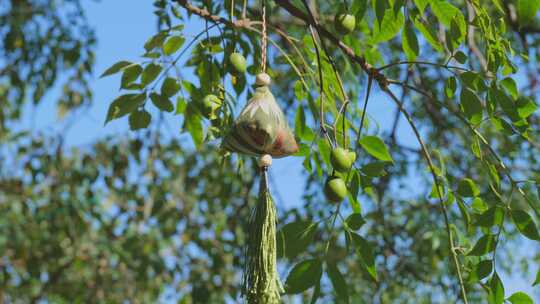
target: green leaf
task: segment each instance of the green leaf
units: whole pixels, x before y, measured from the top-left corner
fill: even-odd
[[[174,31],[181,32],[185,27],[185,25],[183,24],[179,24],[174,26],[170,29]],[[183,18],[184,17],[180,17],[176,15],[175,16],[179,18]]]
[[[411,61],[415,60],[419,53],[419,46],[417,37],[412,26],[411,21],[407,21],[403,29],[402,36],[402,47],[407,59],[407,60]]]
[[[331,153],[329,144],[328,143],[324,138],[321,138],[318,143],[319,152],[322,158],[326,165],[330,165],[330,153]]]
[[[300,153],[304,152],[305,157],[303,162],[303,166],[306,170],[307,172],[312,173],[313,173],[312,162],[312,157],[310,149],[305,145],[301,144],[299,153]],[[305,153],[304,151],[308,150]],[[322,171],[321,174],[322,176]]]
[[[506,78],[499,82],[514,99],[518,99],[517,98],[519,94],[516,82],[511,78],[509,77]]]
[[[379,137],[375,136],[364,136],[360,141],[361,146],[371,155],[376,158],[383,161],[394,162],[385,144]]]
[[[310,221],[297,221],[286,224],[278,233],[281,243],[277,246],[282,248],[277,252],[283,253],[287,258],[292,259],[303,253],[312,242],[317,229],[317,225]]]
[[[430,24],[426,25],[422,20],[420,17],[413,18],[413,22],[415,26],[422,34],[426,40],[432,47],[432,48],[438,52],[443,52],[444,50],[443,46],[441,44],[438,39],[437,34],[432,30],[435,28],[434,25]]]
[[[141,105],[143,104],[146,99],[146,93],[142,93],[140,94],[128,94],[122,95],[118,97],[113,101],[109,107],[106,119],[105,124],[114,119],[116,119],[126,115],[137,109]]]
[[[168,38],[163,45],[163,51],[165,55],[170,55],[175,53],[183,44],[185,40],[185,38],[181,36],[173,36],[169,38]]]
[[[461,92],[461,106],[463,111],[465,115],[473,124],[477,125],[482,121],[483,111],[482,103],[474,92],[467,88],[463,88]]]
[[[490,303],[497,304],[502,304],[504,300],[504,287],[496,271],[494,273],[489,283],[490,291],[489,289],[488,299]]]
[[[472,256],[481,256],[493,251],[495,248],[496,244],[496,240],[494,235],[488,234],[483,236],[482,236],[476,243],[472,249],[467,255]]]
[[[357,25],[362,19],[363,18],[367,8],[367,0],[355,0],[357,1],[353,1],[351,6],[351,10],[355,16]]]
[[[144,54],[143,53],[142,57],[147,58],[156,59],[161,57],[161,54],[158,52],[148,52]]]
[[[510,303],[515,304],[534,304],[533,300],[526,294],[522,292],[517,292],[513,294],[507,299]]]
[[[501,14],[505,14],[505,12],[502,5],[501,0],[492,0],[492,1],[494,5]]]
[[[537,176],[535,179],[536,181],[535,180],[536,190],[537,196],[540,197],[540,177]]]
[[[475,225],[477,226],[489,228],[489,227],[498,226],[502,224],[504,216],[504,211],[501,207],[497,206],[493,206],[484,212],[479,215],[476,216],[476,220]]]
[[[445,191],[445,187],[443,184],[439,184],[439,186],[437,189],[437,184],[433,183],[431,189],[431,191],[429,195],[430,198],[439,198],[440,196],[444,196]],[[447,204],[449,204],[453,202],[454,201],[448,201]],[[437,170],[434,171],[437,172]],[[438,194],[440,193],[441,195]]]
[[[295,118],[295,134],[300,137],[300,138],[305,140],[308,141],[308,140],[304,138],[306,132],[309,128],[307,127],[306,122],[304,110],[302,106],[299,106],[296,113]],[[298,94],[294,94],[296,95],[298,100]],[[299,86],[295,86],[295,90],[297,87]],[[297,91],[296,89],[295,92]]]
[[[172,102],[166,97],[162,95],[152,92],[150,95],[153,104],[158,108],[163,111],[170,112],[174,111],[174,106]]]
[[[151,114],[144,110],[140,110],[142,111],[136,111],[132,112],[129,116],[129,125],[131,130],[137,130],[145,128],[150,124],[151,118]]]
[[[314,289],[310,303],[311,304],[316,304],[317,300],[321,295],[320,288],[321,290],[320,284],[320,280],[319,283],[316,284]]]
[[[345,221],[345,222],[350,229],[357,230],[361,228],[365,222],[365,221],[361,215],[362,214],[356,213],[351,213],[353,214],[349,215]]]
[[[204,133],[202,123],[202,117],[198,114],[196,109],[192,106],[188,106],[184,115],[184,129],[188,131],[190,134],[196,147],[199,148],[202,144],[204,137]]]
[[[482,157],[482,150],[479,142],[477,138],[475,137],[473,140],[473,141],[470,146],[472,152],[474,156],[475,156],[479,159],[483,158]]]
[[[500,105],[503,110],[513,122],[521,119],[517,110],[516,104],[514,102],[505,92],[501,90],[496,87],[490,87],[489,90],[488,95],[492,103]]]
[[[101,78],[114,74],[120,71],[124,68],[128,66],[132,65],[132,63],[128,61],[120,61],[114,64],[106,70],[105,71],[100,77]]]
[[[535,280],[532,285],[532,286],[536,286],[536,285],[540,284],[540,268],[537,272]]]
[[[139,77],[142,72],[142,67],[138,64],[133,64],[124,68],[124,71],[121,78],[121,88],[125,88]]]
[[[532,240],[540,241],[540,237],[535,223],[530,215],[526,212],[522,210],[511,210],[510,214],[515,225],[521,234],[528,238]]]
[[[389,6],[388,0],[382,0],[378,1],[372,1],[372,2],[374,6],[375,15],[376,15],[377,24],[380,28],[380,25],[385,15],[385,12],[386,10]]]
[[[167,97],[171,97],[175,95],[180,89],[180,83],[175,79],[171,77],[167,77],[163,82],[162,86],[161,87],[161,95]]]
[[[404,16],[401,11],[397,12],[397,16],[393,9],[389,8],[384,11],[384,16],[380,25],[375,25],[373,28],[373,43],[375,44],[387,41],[395,37],[400,31],[403,26],[404,20]],[[376,2],[382,2],[381,0]]]
[[[144,45],[145,50],[148,52],[153,50],[154,49],[162,46],[163,42],[167,36],[167,33],[165,32],[160,32],[149,39],[148,39]]]
[[[300,137],[300,139],[307,142],[311,142],[314,138],[314,134],[311,128],[306,124],[306,120],[305,113],[303,107],[298,107],[295,119],[295,134]]]
[[[177,99],[176,106],[176,110],[175,114],[180,114],[184,113],[185,109],[187,105],[186,102],[182,96],[178,96]]]
[[[468,279],[470,283],[475,283],[485,278],[491,274],[493,270],[493,264],[492,260],[485,260],[481,261],[477,264],[475,264],[473,269],[469,275]]]
[[[320,280],[322,275],[322,263],[317,259],[308,259],[310,260],[305,260],[295,265],[289,274],[286,280],[285,285],[285,289],[287,293],[292,294],[297,294],[302,292],[317,284]]]
[[[489,209],[488,208],[487,204],[480,198],[478,197],[475,197],[472,202],[471,205],[471,206],[476,212],[480,212],[481,213]]]
[[[537,13],[540,7],[540,0],[518,0],[517,6],[517,10],[519,22],[520,26],[524,26],[530,23],[534,20]]]
[[[464,64],[467,60],[467,55],[466,55],[461,51],[457,51],[453,56],[459,63]]]
[[[457,81],[455,77],[454,76],[450,76],[452,77],[447,78],[445,82],[445,88],[444,86],[445,93],[448,98],[452,98],[454,96],[457,86]]]
[[[464,16],[458,8],[452,5],[449,1],[441,0],[432,0],[431,3],[431,8],[434,14],[437,18],[441,24],[443,24],[446,28],[450,28],[453,20],[456,20],[461,32],[463,33],[467,32],[465,30],[466,25]]]
[[[378,280],[377,275],[375,263],[375,256],[373,252],[373,249],[369,242],[362,237],[356,233],[351,233],[352,238],[355,245],[357,249],[359,255],[359,259],[361,264],[370,276],[376,281]]]
[[[385,166],[385,162],[381,161],[376,161],[365,164],[361,167],[360,171],[365,175],[372,177],[380,177],[386,175]]]
[[[141,82],[143,86],[145,86],[155,80],[159,74],[161,72],[162,68],[159,64],[149,63],[144,69],[141,76]]]
[[[468,178],[463,178],[465,179],[460,180],[458,185],[457,192],[460,195],[464,197],[475,197],[479,195],[480,191],[474,182],[474,181]]]
[[[478,73],[470,71],[467,71],[460,74],[459,77],[461,81],[466,87],[476,91],[485,86],[485,84],[482,79],[482,78]]]
[[[465,28],[464,19],[456,17],[450,22],[450,29],[446,32],[447,39],[446,37],[446,42],[448,49],[452,52],[460,46],[463,41],[465,37]],[[466,61],[467,57],[463,52],[459,51],[453,56],[457,61],[463,64]]]
[[[430,0],[414,0],[414,2],[420,13],[423,13],[425,9],[430,2]]]
[[[457,199],[458,209],[459,207],[460,212],[462,215],[466,228],[469,229],[471,221],[469,212],[468,211],[466,206],[461,199]]]
[[[330,263],[330,261],[327,265],[327,271],[328,275],[336,293],[338,299],[342,300],[346,303],[349,303],[348,285],[340,271],[335,263]]]
[[[522,97],[517,99],[517,107],[518,107],[517,111],[520,117],[524,119],[535,113],[538,107],[534,101],[530,98],[524,97]]]
[[[353,210],[353,212],[357,213],[361,213],[361,206],[358,200],[358,195],[361,184],[360,179],[360,175],[357,170],[353,170],[352,172],[351,170],[351,181],[349,189],[349,201]]]

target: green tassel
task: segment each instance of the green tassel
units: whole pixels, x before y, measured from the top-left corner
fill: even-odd
[[[267,176],[267,169],[263,167],[263,172],[260,184],[259,197],[258,203],[253,213],[250,223],[249,235],[246,252],[246,264],[244,272],[244,294],[248,304],[274,304],[281,303],[280,297],[280,293],[284,292],[277,270],[276,229],[276,224],[277,220],[276,209],[268,189]]]

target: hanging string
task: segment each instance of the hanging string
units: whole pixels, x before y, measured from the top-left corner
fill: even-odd
[[[231,0],[230,17],[231,22],[234,22],[234,11],[235,1],[233,0]],[[233,50],[235,53],[237,49],[236,47],[236,43],[234,43],[234,47]],[[238,31],[233,31],[233,35],[237,36],[237,32]],[[237,38],[239,37],[235,37]]]
[[[234,0],[231,0],[230,16],[231,22],[234,22]]]
[[[261,69],[262,73],[266,73],[267,50],[267,34],[266,13],[266,0],[262,0],[262,33],[261,54]]]

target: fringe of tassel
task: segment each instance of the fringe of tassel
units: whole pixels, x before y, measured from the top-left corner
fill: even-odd
[[[267,168],[263,168],[263,173],[261,179],[259,193],[259,199],[250,221],[249,233],[246,251],[246,265],[244,271],[244,286],[243,291],[248,304],[276,304],[281,303],[280,294],[284,292],[277,270],[276,229],[277,215],[276,209],[268,189],[267,174]]]

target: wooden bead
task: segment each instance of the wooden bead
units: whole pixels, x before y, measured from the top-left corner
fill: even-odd
[[[259,166],[262,167],[270,167],[272,163],[272,156],[268,154],[265,154],[261,156],[259,160]]]
[[[256,85],[263,86],[269,86],[271,82],[271,79],[269,75],[265,73],[259,73],[256,77]]]

